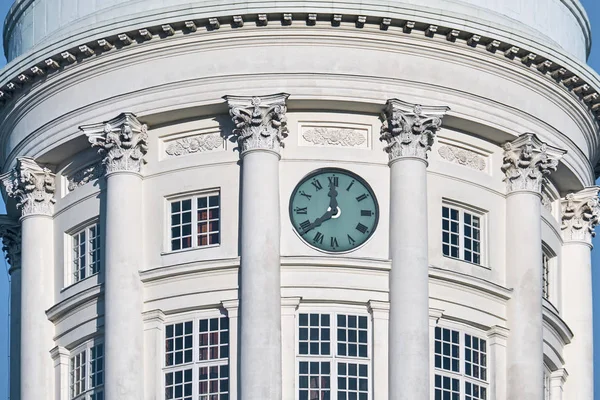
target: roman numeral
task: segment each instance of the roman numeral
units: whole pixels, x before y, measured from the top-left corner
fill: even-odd
[[[322,189],[322,186],[319,180],[315,179],[312,179],[314,180],[310,183],[315,187],[316,191],[318,191]]]
[[[331,176],[333,177],[328,177],[329,182],[330,186],[332,183],[334,187],[338,187],[339,185],[339,177],[335,176]]]
[[[354,246],[356,241],[348,234],[347,236],[348,240],[350,246]]]
[[[371,217],[373,215],[373,211],[369,210],[361,210],[361,216],[366,216]]]
[[[332,247],[334,249],[338,247],[339,247],[337,239],[338,238],[332,237],[330,239],[330,247]]]
[[[355,182],[355,180],[352,180],[348,187],[347,186],[346,191],[349,191],[354,184]]]
[[[367,232],[368,228],[362,224],[360,223],[355,227],[357,228],[355,229],[364,234]]]
[[[317,232],[314,237],[313,240],[314,243],[323,244],[324,235],[319,232]]]
[[[357,197],[356,198],[357,201],[360,202],[366,199],[368,196],[367,194],[363,194]]]
[[[297,206],[294,210],[296,214],[307,214],[307,207],[302,207],[304,208],[298,207]]]
[[[311,224],[309,220],[305,220],[307,221],[302,222],[300,225],[301,230],[304,231],[308,228],[309,228]]]
[[[300,195],[306,197],[310,202],[312,195],[307,194],[303,191],[299,191],[299,193]]]

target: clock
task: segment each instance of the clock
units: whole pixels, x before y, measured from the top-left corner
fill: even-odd
[[[366,242],[372,235],[377,227],[379,216],[379,210],[376,197],[370,186],[359,176],[349,171],[337,168],[325,168],[314,171],[302,179],[292,192],[289,208],[290,219],[296,232],[308,245],[324,252],[337,253],[349,252],[358,248]]]

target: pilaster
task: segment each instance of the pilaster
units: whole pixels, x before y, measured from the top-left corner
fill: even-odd
[[[296,381],[296,359],[297,323],[296,325],[298,307],[302,299],[301,297],[284,297],[281,299],[282,333],[282,380],[283,400],[295,400],[297,388]]]
[[[55,385],[55,400],[70,400],[70,373],[69,369],[70,353],[65,347],[57,346],[50,351],[50,354],[54,363]]]
[[[550,400],[563,400],[563,394],[564,390],[563,389],[569,375],[566,369],[559,369],[552,372],[550,379]]]
[[[389,314],[390,306],[389,302],[370,300],[368,303],[368,309],[371,315],[372,323],[372,334],[373,346],[372,350],[373,366],[373,398],[380,400],[387,400],[389,397],[388,391],[389,381],[389,358],[388,354],[389,328]]]
[[[238,364],[239,355],[239,300],[235,299],[236,300],[227,300],[221,302],[221,306],[226,312],[229,319],[229,344],[230,348],[229,353],[229,370],[230,382],[235,383],[235,385],[230,385],[229,400],[238,400],[239,374],[239,362]]]
[[[489,352],[488,365],[490,384],[490,392],[492,400],[498,400],[507,399],[506,395],[507,379],[506,371],[507,365],[507,358],[506,351],[509,334],[509,330],[503,327],[497,325],[491,327],[487,332],[487,340]]]
[[[163,400],[161,395],[163,375],[162,376],[164,344],[164,326],[165,316],[162,310],[157,309],[149,311],[143,313],[144,337],[144,346],[146,359],[144,363],[145,379],[145,399],[152,400]]]

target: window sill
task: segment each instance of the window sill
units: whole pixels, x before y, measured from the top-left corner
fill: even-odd
[[[205,249],[216,248],[221,246],[221,243],[217,244],[213,244],[204,246],[200,246],[192,247],[184,249],[168,251],[165,251],[161,252],[161,256],[165,256],[179,254],[195,251]]]
[[[471,265],[473,266],[480,267],[487,270],[491,270],[491,267],[487,266],[483,264],[479,264],[461,259],[445,255],[443,255],[444,258]]]
[[[78,286],[88,286],[83,284],[89,281],[93,279],[97,280],[92,285],[98,284],[97,279],[98,281],[99,272],[96,273],[88,276],[76,282],[74,282],[62,288],[60,291],[61,294],[67,291],[69,291]]]

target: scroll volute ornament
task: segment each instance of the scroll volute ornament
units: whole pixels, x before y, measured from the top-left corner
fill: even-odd
[[[562,217],[561,224],[562,236],[565,241],[582,241],[591,244],[592,239],[595,235],[594,229],[600,221],[600,200],[598,196],[600,191],[600,187],[591,187],[581,190],[580,192],[568,194],[561,202]]]
[[[0,235],[2,238],[2,249],[5,253],[6,258],[11,267],[9,273],[20,267],[21,261],[21,227],[19,223],[11,219],[6,215],[2,215],[0,218]]]
[[[409,103],[396,99],[389,99],[381,117],[383,124],[381,130],[380,140],[388,143],[384,149],[389,155],[390,162],[403,157],[412,157],[427,160],[427,154],[434,142],[435,134],[441,129],[443,116],[451,109],[445,106],[425,106]]]
[[[229,106],[229,112],[235,127],[231,135],[237,140],[240,152],[242,155],[247,151],[260,149],[273,151],[279,153],[281,147],[283,147],[283,140],[288,134],[286,113],[287,109],[286,104],[286,100],[290,95],[283,93],[273,95],[257,97],[229,96],[224,97]]]
[[[560,159],[566,154],[566,151],[549,145],[541,141],[534,133],[527,133],[520,136],[515,140],[504,145],[504,153],[503,164],[501,168],[505,175],[505,181],[507,185],[507,192],[510,193],[518,191],[529,191],[541,194],[544,178],[556,170]]]
[[[47,168],[36,163],[33,159],[25,157],[18,157],[15,168],[0,177],[5,187],[8,196],[16,199],[17,203],[17,208],[21,210],[22,216],[35,215],[53,215],[53,206],[56,201],[54,197],[55,191],[55,175]]]
[[[103,161],[107,175],[116,172],[122,172],[126,171],[140,173],[142,164],[145,163],[144,157],[148,149],[148,139],[147,126],[141,123],[133,113],[122,113],[117,117],[109,121],[101,123],[82,126],[79,128],[87,135],[92,147],[99,147],[99,154],[103,157]]]

